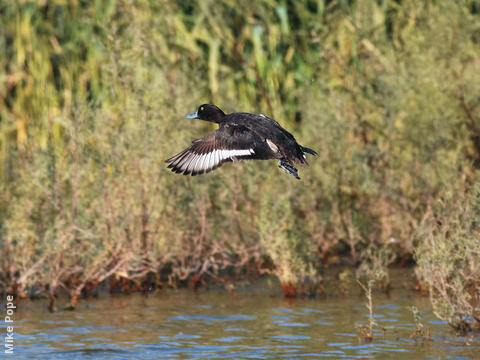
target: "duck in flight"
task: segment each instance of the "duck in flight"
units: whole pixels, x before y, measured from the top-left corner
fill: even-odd
[[[211,104],[202,104],[196,112],[187,116],[188,119],[198,119],[219,124],[219,128],[215,131],[209,133],[201,139],[193,141],[192,145],[176,155],[166,160],[168,167],[174,172],[193,176],[207,173],[216,169],[226,162],[245,160],[257,160],[278,159],[278,165],[282,170],[300,180],[295,164],[308,164],[306,160],[306,154],[317,155],[316,151],[298,144],[293,135],[280,126],[278,122],[262,114],[240,113],[225,114],[220,108]]]

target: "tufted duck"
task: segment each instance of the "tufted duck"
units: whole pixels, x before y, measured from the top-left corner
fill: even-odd
[[[173,172],[193,176],[209,172],[216,169],[226,162],[245,160],[255,160],[278,159],[278,167],[300,180],[297,170],[294,166],[295,163],[307,164],[305,153],[316,155],[317,153],[313,150],[298,144],[292,134],[282,128],[278,122],[262,114],[240,113],[226,114],[216,106],[211,104],[202,104],[196,112],[186,117],[190,119],[198,119],[213,122],[219,124],[219,128],[215,131],[209,133],[201,139],[195,140],[191,146],[166,161]]]

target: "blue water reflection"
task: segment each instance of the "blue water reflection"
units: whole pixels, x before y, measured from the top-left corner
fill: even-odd
[[[195,294],[188,290],[166,291],[147,296],[137,294],[115,297],[105,296],[80,302],[78,310],[49,313],[44,301],[21,302],[15,317],[15,359],[82,359],[86,358],[103,359],[301,359],[430,359],[445,358],[466,359],[475,358],[476,350],[480,344],[478,338],[468,339],[470,345],[465,345],[467,339],[459,337],[448,328],[443,321],[438,321],[430,311],[428,299],[410,293],[406,298],[405,289],[393,290],[389,296],[379,293],[374,296],[375,319],[381,328],[374,329],[374,340],[370,343],[359,340],[358,326],[366,325],[368,321],[367,312],[361,292],[342,297],[286,301],[278,290],[265,288],[261,291],[249,291],[232,294],[222,290],[204,291]],[[421,310],[423,324],[429,329],[431,336],[429,340],[410,337],[416,327],[410,309],[413,304]],[[0,322],[0,329],[7,325]]]

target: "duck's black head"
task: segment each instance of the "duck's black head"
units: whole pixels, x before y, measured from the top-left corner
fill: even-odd
[[[187,116],[187,118],[192,119],[198,119],[213,122],[218,123],[224,119],[225,115],[225,114],[221,109],[216,106],[212,104],[204,104],[200,106],[199,107],[196,112],[191,114]]]

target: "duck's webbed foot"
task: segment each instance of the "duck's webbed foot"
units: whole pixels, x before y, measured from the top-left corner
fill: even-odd
[[[300,177],[298,176],[298,172],[296,168],[282,160],[279,160],[278,163],[278,167],[284,171],[285,172],[292,175],[293,176],[297,179],[300,180]]]

